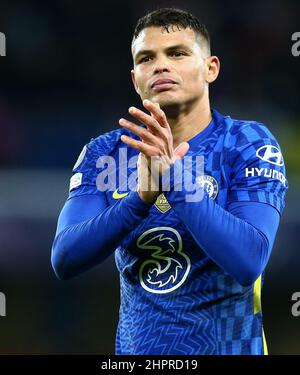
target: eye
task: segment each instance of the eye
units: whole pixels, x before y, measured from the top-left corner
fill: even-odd
[[[142,58],[139,60],[139,63],[145,63],[149,61],[150,61],[151,57],[150,56],[146,56]]]
[[[183,51],[174,51],[169,54],[174,57],[179,57],[184,56],[187,54]]]

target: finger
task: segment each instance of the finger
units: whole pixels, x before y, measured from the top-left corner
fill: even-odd
[[[146,142],[147,142],[153,145],[156,145],[158,140],[157,139],[153,134],[146,129],[138,125],[134,124],[134,123],[123,118],[122,117],[119,121],[119,124],[123,127],[127,129],[138,136],[139,137]]]
[[[146,156],[144,153],[140,152],[138,159],[138,164],[141,166],[145,167],[150,170],[151,162],[151,157]]]
[[[189,144],[186,142],[181,142],[183,143],[179,144],[174,151],[177,160],[183,158],[188,151],[189,149]]]
[[[139,121],[146,125],[147,126],[154,132],[158,134],[162,134],[162,128],[155,118],[147,114],[139,109],[135,107],[130,107],[128,111],[129,111],[129,113]]]
[[[169,128],[169,124],[168,123],[164,112],[160,107],[159,103],[155,103],[147,99],[146,98],[143,102],[144,107],[151,113],[161,126],[165,128]]]
[[[152,156],[157,155],[157,150],[154,146],[148,145],[148,144],[134,139],[128,136],[124,135],[122,135],[121,138],[121,140],[129,146],[134,148],[141,152],[147,156],[151,157]]]

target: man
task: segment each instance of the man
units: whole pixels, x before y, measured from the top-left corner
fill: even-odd
[[[73,170],[70,186],[70,194],[60,215],[52,252],[52,263],[58,278],[67,279],[100,263],[113,253],[120,273],[121,303],[116,342],[116,354],[267,354],[267,349],[263,331],[260,297],[264,271],[272,249],[283,208],[287,184],[282,156],[276,140],[264,125],[253,121],[234,120],[210,109],[209,86],[218,76],[220,64],[217,56],[211,56],[209,37],[206,29],[193,15],[177,9],[159,9],[140,19],[134,32],[132,43],[133,66],[132,79],[136,90],[143,101],[144,111],[133,107],[128,110],[135,120],[120,119],[121,129],[112,131],[92,140],[83,150]],[[124,185],[124,169],[119,153],[125,147],[127,159],[136,161],[126,166],[126,174],[137,168],[137,184],[133,190]],[[104,191],[105,180],[112,176],[115,171],[117,189]],[[111,169],[105,175],[107,156],[116,160],[116,170]],[[202,157],[203,174],[195,172],[197,157]],[[193,159],[188,169],[184,161],[189,157]],[[170,184],[164,184],[168,175]]]

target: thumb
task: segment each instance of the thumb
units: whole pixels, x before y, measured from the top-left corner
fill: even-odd
[[[176,159],[177,160],[183,158],[189,149],[189,144],[187,142],[183,142],[179,144],[174,151]]]

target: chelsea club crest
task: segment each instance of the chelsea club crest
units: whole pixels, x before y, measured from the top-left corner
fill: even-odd
[[[217,196],[219,190],[217,181],[216,180],[214,177],[207,175],[201,175],[196,178],[198,182],[205,190],[208,194],[211,199],[214,200]]]

